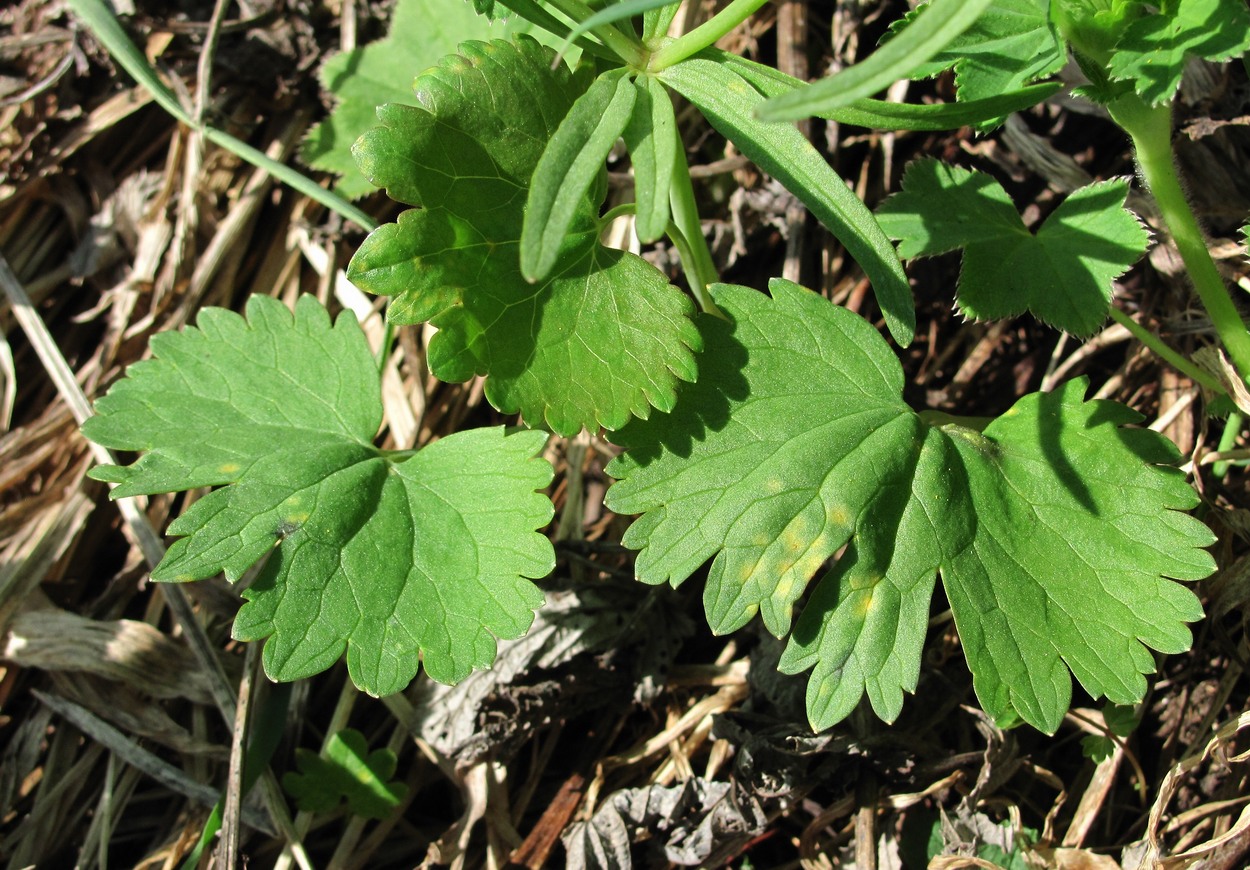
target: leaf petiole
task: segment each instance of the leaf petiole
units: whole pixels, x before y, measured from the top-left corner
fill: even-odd
[[[704,237],[687,160],[683,149],[677,148],[669,193],[672,219],[667,232],[677,247],[694,296],[701,310],[712,315],[724,317],[707,292],[708,287],[719,280],[719,275]]]
[[[733,0],[725,8],[698,27],[664,46],[652,54],[646,64],[646,70],[657,73],[713,45],[763,6],[768,0]]]
[[[1134,337],[1177,370],[1205,388],[1219,395],[1227,395],[1227,391],[1218,379],[1194,364],[1189,360],[1166,344],[1162,339],[1138,323],[1129,315],[1113,305],[1109,310],[1112,319],[1126,328]]]
[[[619,28],[613,22],[589,27],[591,33],[628,65],[638,67],[643,63],[644,51],[640,40],[631,33],[627,33]],[[549,0],[550,5],[575,22],[587,22],[597,14],[592,8],[579,0]],[[572,31],[575,37],[579,28]]]

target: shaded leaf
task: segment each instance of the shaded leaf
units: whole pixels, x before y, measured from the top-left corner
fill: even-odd
[[[327,118],[310,129],[301,147],[301,159],[312,168],[333,172],[341,177],[334,190],[343,196],[355,200],[375,190],[356,165],[350,149],[358,137],[377,124],[376,107],[387,102],[410,104],[415,102],[412,86],[416,76],[465,39],[484,39],[504,33],[504,24],[493,24],[477,12],[487,13],[491,0],[401,0],[396,4],[387,37],[365,46],[334,55],[321,66],[318,74],[323,88],[335,95],[337,105]]]
[[[353,257],[347,275],[364,290],[393,296],[387,316],[398,324],[429,321],[439,328],[429,348],[429,365],[438,378],[454,382],[486,374],[486,397],[502,412],[521,412],[529,422],[571,435],[583,426],[615,428],[656,408],[671,409],[679,381],[695,379],[695,352],[700,345],[690,300],[640,257],[605,247],[598,242],[598,210],[606,189],[600,181],[579,203],[551,277],[531,285],[521,276],[519,244],[529,181],[548,141],[580,93],[566,66],[551,69],[552,53],[525,37],[515,42],[468,43],[417,81],[418,108],[390,105],[378,110],[383,126],[364,136],[355,149],[363,170],[395,200],[419,206],[371,234]]]
[[[900,241],[899,254],[905,258],[931,256],[963,248],[963,266],[956,291],[960,312],[975,319],[1005,319],[1028,311],[1050,325],[1079,336],[1092,335],[1106,319],[1114,281],[1144,254],[1149,237],[1138,219],[1122,207],[1129,189],[1126,181],[1099,182],[1072,192],[1033,234],[1027,229],[1005,190],[991,176],[924,158],[911,163],[905,172],[901,192],[890,197],[877,211],[878,220],[889,236]]]
[[[1179,87],[1186,61],[1192,57],[1218,62],[1239,56],[1250,47],[1250,12],[1242,0],[1167,0],[1159,5],[1159,11],[1145,15],[1130,23],[1117,43],[1110,62],[1110,72],[1114,79],[1133,82],[1136,92],[1151,103],[1156,104],[1171,100]]]
[[[323,756],[305,749],[295,750],[299,772],[286,772],[282,781],[284,789],[295,798],[302,812],[325,813],[333,810],[345,801],[351,813],[370,819],[383,819],[404,800],[408,790],[404,783],[390,781],[396,771],[397,759],[393,751],[383,748],[368,752],[365,736],[355,729],[345,729],[330,736]]]

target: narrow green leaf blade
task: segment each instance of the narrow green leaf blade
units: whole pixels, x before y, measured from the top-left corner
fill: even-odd
[[[624,133],[624,139],[632,160],[635,182],[636,212],[636,233],[643,244],[655,242],[666,233],[670,217],[669,193],[680,141],[673,106],[667,91],[653,76],[641,75],[634,81],[637,92],[636,108]]]
[[[731,68],[716,61],[717,53],[708,53],[671,66],[660,75],[661,80],[696,105],[712,125],[748,157],[793,192],[834,235],[867,273],[891,335],[904,346],[911,342],[915,328],[915,310],[910,288],[894,249],[869,210],[805,138],[791,125],[760,122],[753,117],[764,96]]]
[[[957,129],[966,126],[980,127],[995,123],[1009,115],[1035,106],[1062,90],[1063,84],[1056,82],[1048,82],[1029,86],[1015,91],[975,100],[950,103],[920,104],[898,103],[867,99],[855,101],[819,116],[845,124],[883,130],[940,131]]]
[[[647,416],[652,408],[672,408],[679,381],[694,380],[700,337],[692,321],[693,303],[656,269],[635,255],[606,248],[598,241],[598,211],[606,189],[600,184],[581,198],[555,269],[549,278],[531,285],[520,272],[520,242],[528,187],[545,146],[578,97],[578,86],[565,65],[552,69],[553,54],[525,37],[515,42],[468,43],[418,80],[419,107],[387,106],[378,111],[383,125],[361,139],[355,149],[364,171],[394,199],[416,206],[366,238],[348,266],[348,278],[367,291],[392,296],[387,316],[397,324],[429,321],[439,328],[428,353],[432,372],[443,381],[460,381],[485,374],[487,399],[497,408],[571,436],[583,427],[617,429],[634,416]]]
[[[1237,57],[1250,48],[1250,12],[1242,0],[1175,0],[1169,3],[1162,3],[1158,12],[1150,13],[1132,22],[1116,45],[1109,65],[1113,79],[1132,82],[1138,94],[1154,105],[1170,101],[1179,87],[1187,59],[1193,57],[1215,62]]]
[[[816,115],[840,123],[886,130],[907,130],[934,131],[954,129],[963,126],[974,126],[983,129],[998,123],[1009,114],[1026,109],[1043,101],[1061,90],[1063,85],[1057,82],[1045,82],[978,99],[952,103],[922,104],[897,103],[871,99],[859,99]],[[804,86],[803,82],[775,69],[739,56],[718,52],[716,56],[767,96],[783,94]]]
[[[760,118],[767,121],[786,121],[819,115],[881,91],[897,81],[908,77],[914,69],[939,53],[954,39],[968,29],[994,0],[934,0],[923,7],[912,25],[877,49],[865,60],[817,82],[794,91],[774,97],[761,106],[758,113]]]
[[[1078,378],[1053,393],[1028,395],[979,435],[956,440],[970,484],[977,520],[975,541],[941,573],[982,707],[999,720],[1014,711],[1044,732],[1054,733],[1068,709],[1071,691],[1069,668],[1089,694],[1127,705],[1141,699],[1147,686],[1142,675],[1156,670],[1149,648],[1173,654],[1189,648],[1192,636],[1185,624],[1202,618],[1202,608],[1192,592],[1168,579],[1195,580],[1208,576],[1216,566],[1205,548],[1215,541],[1209,529],[1183,513],[1199,501],[1178,470],[1163,466],[1175,462],[1177,450],[1161,436],[1147,429],[1124,428],[1141,417],[1123,406],[1101,401],[1083,402],[1087,381]]]
[[[398,691],[411,681],[422,658],[431,677],[451,682],[492,663],[496,637],[514,638],[525,632],[543,595],[527,578],[543,577],[555,563],[550,541],[536,532],[552,515],[551,503],[538,492],[550,483],[552,468],[535,456],[546,440],[541,431],[506,435],[501,428],[456,432],[404,460],[383,453],[371,445],[382,415],[376,367],[355,319],[342,315],[334,325],[314,297],[305,296],[292,314],[273,298],[252,297],[246,319],[218,308],[201,311],[197,327],[153,339],[154,359],[138,364],[97,403],[97,415],[84,425],[84,432],[99,444],[144,452],[136,464],[101,468],[98,477],[121,483],[113,495],[172,491],[222,483],[169,526],[178,538],[151,576],[158,581],[190,581],[223,572],[232,582],[264,560],[233,627],[236,639],[267,640],[263,661],[270,677],[289,682],[327,669],[346,651],[349,674],[358,687],[377,696]]]
[[[899,252],[905,258],[935,255],[963,248],[964,261],[957,289],[957,305],[966,316],[977,319],[1009,318],[1028,311],[1046,323],[1078,336],[1090,336],[1105,322],[1111,301],[1112,285],[1146,250],[1149,237],[1138,219],[1124,208],[1129,185],[1123,181],[1098,182],[1074,192],[1045,220],[1035,235],[1027,230],[1003,188],[987,174],[946,165],[928,158],[913,162],[904,174],[902,190],[881,205],[876,216],[887,233],[900,241]]]
[[[578,98],[555,131],[538,162],[528,191],[521,236],[520,259],[522,273],[528,281],[536,282],[548,277],[560,257],[568,231],[584,213],[587,196],[595,179],[603,173],[605,160],[631,117],[637,92],[626,70],[619,68],[600,75],[585,93]]]

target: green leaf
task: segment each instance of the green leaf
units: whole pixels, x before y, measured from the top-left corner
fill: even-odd
[[[598,242],[598,210],[606,189],[602,183],[582,199],[552,277],[536,284],[527,283],[519,270],[520,240],[528,186],[544,148],[580,93],[567,67],[551,68],[553,54],[528,38],[515,42],[469,43],[417,80],[418,108],[390,105],[378,110],[383,125],[361,139],[355,151],[363,169],[396,200],[418,206],[368,236],[347,268],[349,278],[368,291],[392,296],[387,316],[395,323],[430,321],[439,328],[428,351],[431,371],[446,382],[486,375],[486,397],[495,407],[570,435],[585,427],[619,428],[631,417],[673,407],[678,381],[695,379],[699,340],[690,300],[640,257],[605,247]]]
[[[986,99],[1012,91],[1059,71],[1067,61],[1067,52],[1049,17],[1050,0],[995,0],[977,21],[952,40],[926,64],[911,71],[913,79],[934,75],[953,66],[955,71],[957,94],[959,101]],[[923,12],[928,6],[921,6],[891,26],[891,42],[902,37],[917,22],[923,24]]]
[[[996,96],[977,100],[949,103],[919,104],[896,103],[876,100],[858,100],[821,116],[841,123],[883,130],[935,131],[952,130],[965,126],[979,127],[994,123],[1008,115],[1037,105],[1060,91],[1063,86],[1059,83],[1041,83]]]
[[[1191,592],[1167,579],[1198,580],[1215,570],[1210,555],[1199,549],[1215,542],[1207,527],[1175,511],[1192,509],[1199,500],[1178,471],[1159,466],[1176,462],[1177,450],[1151,430],[1125,428],[1142,418],[1128,408],[1108,402],[1082,402],[1086,381],[1080,378],[1052,393],[1027,395],[979,436],[957,440],[978,519],[975,538],[942,575],[981,706],[995,719],[1012,711],[1048,733],[1057,729],[1070,702],[1069,669],[1090,695],[1129,705],[1141,700],[1155,663],[1149,649],[1176,654],[1189,648],[1193,638],[1184,623],[1202,618],[1202,607]]]
[[[904,347],[913,340],[915,327],[914,301],[905,275],[891,244],[867,208],[800,132],[791,125],[756,121],[755,114],[765,97],[781,93],[786,86],[780,83],[762,92],[723,60],[729,56],[713,49],[664,69],[658,78],[697,106],[714,128],[737,146],[739,150],[796,195],[835,236],[868,275],[891,335]]]
[[[304,749],[295,750],[299,773],[287,772],[282,779],[283,788],[295,798],[301,812],[324,813],[332,811],[345,801],[351,813],[365,818],[384,819],[406,798],[408,789],[404,783],[390,781],[395,774],[397,759],[393,752],[384,748],[368,752],[365,736],[355,729],[345,729],[330,736],[323,755]]]
[[[1032,85],[1013,91],[981,99],[951,103],[919,104],[897,103],[872,99],[858,99],[839,107],[817,112],[815,116],[846,124],[886,130],[948,130],[966,126],[985,127],[996,123],[1010,114],[1034,106],[1063,89],[1062,83],[1054,82]],[[775,69],[738,56],[726,56],[721,59],[764,94],[782,93],[804,86],[802,82]]]
[[[461,431],[410,455],[385,453],[371,445],[383,416],[376,367],[356,320],[342,315],[334,325],[315,299],[305,295],[292,313],[267,296],[249,299],[246,318],[221,309],[203,309],[197,327],[152,338],[153,360],[138,363],[96,404],[97,415],[83,425],[86,436],[106,446],[144,453],[130,466],[103,466],[91,476],[119,483],[113,497],[219,486],[171,524],[169,534],[179,537],[152,574],[154,580],[192,581],[223,572],[233,582],[264,560],[233,626],[237,640],[263,640],[265,671],[275,680],[295,680],[329,668],[346,650],[349,673],[358,687],[377,696],[401,690],[415,677],[420,656],[431,678],[450,683],[493,662],[496,639],[524,634],[544,596],[527,578],[543,577],[555,563],[551,544],[535,531],[552,516],[551,504],[541,493],[553,475],[548,463],[534,457],[545,441],[542,432],[505,433],[501,428]]]
[[[376,106],[389,102],[414,104],[412,84],[418,73],[432,65],[462,41],[502,36],[506,27],[501,23],[494,24],[474,11],[474,7],[464,0],[402,0],[396,4],[387,38],[353,50],[336,54],[322,65],[318,74],[323,88],[336,96],[337,105],[331,115],[308,132],[301,149],[301,159],[310,167],[341,175],[335,191],[350,199],[361,198],[375,189],[356,166],[350,148],[358,137],[377,124]]]
[[[1138,94],[1154,105],[1171,100],[1177,91],[1188,58],[1222,61],[1237,57],[1250,48],[1250,12],[1242,0],[1164,0],[1158,13],[1148,14],[1132,22],[1118,42],[1110,62],[1110,73],[1115,80],[1132,81]]]
[[[588,195],[594,182],[603,174],[606,158],[632,116],[637,91],[625,68],[617,68],[600,75],[576,101],[555,131],[538,162],[529,188],[522,226],[520,255],[522,273],[528,281],[536,282],[548,277],[560,256],[569,228],[580,218],[585,219]]]
[[[641,243],[651,243],[662,237],[667,230],[670,218],[669,194],[678,151],[681,146],[673,105],[666,89],[653,76],[641,75],[634,81],[637,92],[636,108],[623,135],[630,153],[635,177],[636,231]]]
[[[1138,416],[1110,402],[1082,402],[1083,380],[1048,396],[1028,396],[981,434],[954,427],[929,427],[902,402],[903,372],[882,338],[860,318],[789,282],[772,281],[772,299],[744,288],[718,284],[712,294],[729,321],[703,317],[706,364],[673,412],[634,422],[611,437],[627,451],[607,468],[619,481],[607,494],[611,510],[640,514],[623,541],[639,551],[635,572],[644,582],[679,584],[711,558],[704,598],[709,624],[720,634],[740,628],[758,612],[771,633],[791,636],[780,667],[790,672],[816,667],[808,687],[808,713],[814,728],[828,727],[849,712],[865,692],[880,716],[892,720],[917,681],[935,574],[942,574],[983,706],[1001,722],[1015,711],[1042,730],[1054,731],[1067,708],[1071,687],[1064,660],[1089,692],[1119,699],[1145,691],[1141,675],[1154,669],[1146,646],[1170,652],[1189,643],[1186,623],[1202,616],[1195,596],[1166,577],[1197,580],[1215,567],[1203,548],[1214,540],[1204,525],[1181,513],[1198,502],[1178,471],[1159,466],[1176,460],[1175,450],[1155,432],[1122,428]],[[792,611],[813,575],[845,545],[846,550],[816,585],[791,631]]]
[[[876,215],[889,237],[900,240],[899,253],[904,258],[931,256],[962,248],[965,255],[957,289],[957,303],[962,313],[974,319],[996,319],[1016,316],[1027,310],[1046,323],[1078,336],[1092,335],[1106,319],[1111,299],[1112,281],[1126,271],[1147,249],[1148,235],[1136,217],[1122,207],[1129,189],[1126,181],[1099,182],[1073,192],[1042,224],[1036,234],[1029,232],[1004,189],[991,176],[925,158],[911,163],[904,174],[902,191],[885,200]]]
[[[768,121],[795,120],[822,114],[883,90],[897,81],[908,77],[913,70],[939,53],[972,25],[995,0],[934,0],[917,11],[914,24],[880,47],[865,60],[812,84],[769,99],[759,110],[759,118]]]

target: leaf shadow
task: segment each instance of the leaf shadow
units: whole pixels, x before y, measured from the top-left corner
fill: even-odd
[[[1072,403],[1087,389],[1087,381],[1080,379],[1050,393],[1039,394],[1036,440],[1043,458],[1057,480],[1077,503],[1092,515],[1100,515],[1102,511],[1087,481],[1106,479],[1106,470],[1102,468],[1104,451],[1094,449],[1087,439],[1115,439],[1120,448],[1146,466],[1171,465],[1176,459],[1175,449],[1165,437],[1151,430],[1132,426],[1141,420],[1140,414],[1116,402],[1095,400],[1082,405],[1075,415]]]
[[[670,413],[655,412],[646,420],[636,419],[609,436],[612,442],[628,449],[632,460],[644,467],[666,454],[689,459],[696,443],[704,441],[709,433],[720,431],[728,425],[734,404],[748,399],[750,389],[745,372],[749,359],[748,350],[736,334],[736,323],[728,311],[720,317],[702,313],[696,321],[705,346],[697,358],[699,371],[696,382],[682,385],[679,389],[676,405]]]

